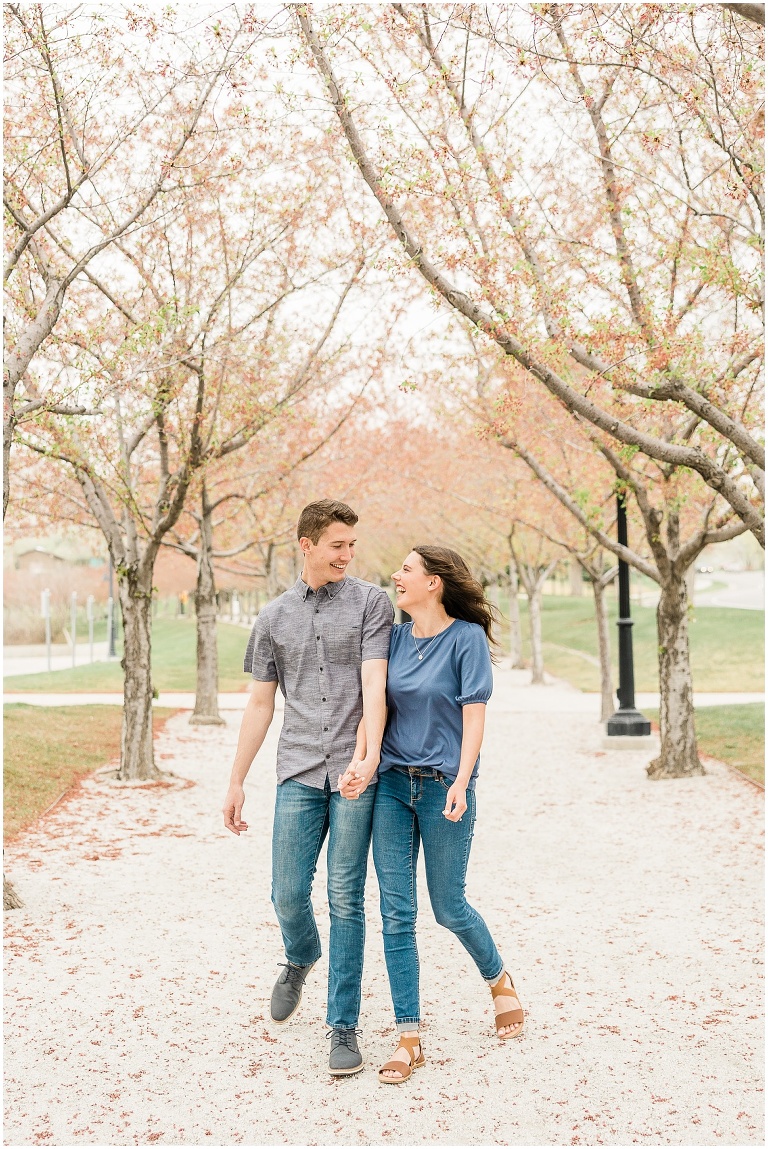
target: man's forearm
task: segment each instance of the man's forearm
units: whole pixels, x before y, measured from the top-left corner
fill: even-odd
[[[243,715],[235,758],[229,785],[242,786],[254,759],[263,744],[274,714],[274,701],[270,702],[248,703]]]

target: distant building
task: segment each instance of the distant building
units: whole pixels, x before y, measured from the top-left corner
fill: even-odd
[[[104,565],[105,557],[94,556],[92,551],[76,539],[46,538],[26,538],[16,540],[5,550],[4,565],[16,570],[27,571],[32,574],[42,574],[61,570],[63,566],[96,567]]]
[[[62,557],[48,551],[39,545],[14,556],[14,569],[26,571],[32,575],[44,574],[59,569],[66,564],[66,560]]]

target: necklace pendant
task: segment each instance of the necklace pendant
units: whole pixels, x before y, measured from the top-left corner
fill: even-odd
[[[423,656],[424,655],[420,654],[418,656],[418,660],[421,661],[423,657]]]

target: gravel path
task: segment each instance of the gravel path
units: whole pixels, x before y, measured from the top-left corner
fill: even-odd
[[[378,1086],[373,1070],[393,1049],[373,871],[369,876],[369,931],[362,1023],[368,1068],[356,1077],[335,1082],[326,1075],[327,1044],[323,1039],[325,959],[312,977],[299,1014],[285,1029],[270,1026],[266,1005],[281,955],[280,936],[269,901],[269,847],[277,729],[273,730],[247,785],[248,837],[236,841],[219,826],[221,805],[239,724],[237,713],[221,728],[190,728],[183,713],[172,719],[158,741],[159,762],[183,780],[148,788],[119,788],[105,778],[90,780],[6,851],[6,868],[26,906],[6,915],[6,1143],[23,1145],[508,1144],[762,1145],[762,793],[718,764],[701,780],[649,783],[642,752],[604,752],[599,725],[569,708],[566,688],[522,688],[513,674],[501,670],[490,710],[468,894],[487,919],[530,1014],[524,1039],[503,1046],[493,1035],[489,994],[459,944],[434,923],[424,892],[420,925],[427,1066],[400,1088]],[[322,866],[315,886],[321,931],[327,936]]]

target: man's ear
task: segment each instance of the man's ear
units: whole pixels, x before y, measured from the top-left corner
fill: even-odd
[[[299,546],[303,554],[308,554],[312,545],[311,541],[307,536],[302,536],[299,540]]]

